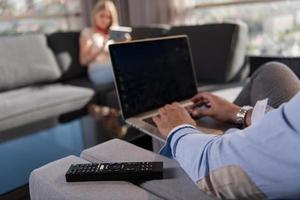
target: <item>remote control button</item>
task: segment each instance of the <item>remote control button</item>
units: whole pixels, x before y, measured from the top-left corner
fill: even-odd
[[[103,170],[104,169],[104,165],[101,165],[100,168],[100,170]]]
[[[113,164],[112,163],[109,167],[109,169],[117,171],[115,170],[117,170],[121,169],[122,165],[117,163]]]

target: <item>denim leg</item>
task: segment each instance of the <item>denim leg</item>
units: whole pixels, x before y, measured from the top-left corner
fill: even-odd
[[[114,84],[113,73],[111,64],[93,64],[89,66],[88,71],[88,75],[90,79],[97,89],[98,90],[107,90],[112,89],[114,88]]]

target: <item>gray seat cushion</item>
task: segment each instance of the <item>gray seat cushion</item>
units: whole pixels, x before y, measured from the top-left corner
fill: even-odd
[[[74,156],[70,156],[51,163],[33,171],[30,176],[30,182],[29,180],[30,190],[30,196],[32,200],[101,200],[118,200],[116,199],[125,200],[157,200],[162,199],[144,190],[139,187],[127,182],[117,181],[112,182],[108,181],[102,182],[89,182],[67,183],[65,180],[65,174],[67,170],[71,164],[80,163],[86,163],[87,161]]]
[[[61,76],[61,72],[57,64],[54,56],[52,52],[47,45],[46,39],[44,35],[38,34],[33,35],[13,36],[0,36],[0,91],[21,87],[31,85],[36,83],[40,83],[49,82],[56,80]]]
[[[205,193],[201,191],[182,169],[176,161],[172,160],[149,151],[143,149],[121,140],[117,139],[114,139],[96,146],[86,150],[82,152],[81,157],[86,160],[93,162],[116,162],[129,161],[133,162],[138,161],[164,161],[164,180],[154,180],[145,182],[140,184],[140,188],[141,187],[150,192],[156,195],[165,199],[175,200],[184,199],[194,199],[211,200],[212,198],[208,197]]]
[[[57,84],[53,84],[51,85],[28,87],[0,93],[0,131],[37,121],[57,116],[64,113],[79,109],[86,105],[90,100],[94,94],[92,90],[84,88],[72,86]]]

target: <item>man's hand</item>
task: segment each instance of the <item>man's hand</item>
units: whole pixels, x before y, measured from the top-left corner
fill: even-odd
[[[197,118],[205,116],[209,116],[219,121],[226,122],[235,123],[236,114],[240,109],[240,107],[227,101],[224,99],[207,92],[200,92],[195,96],[191,99],[194,104],[188,108],[190,113],[193,117]],[[205,105],[200,108],[201,105]]]
[[[187,124],[194,126],[196,126],[196,122],[191,118],[189,114],[181,105],[177,103],[174,103],[170,105],[167,105],[159,110],[159,114],[160,115],[153,117],[153,122],[154,121],[163,137],[166,138],[171,130],[176,127],[180,125]]]

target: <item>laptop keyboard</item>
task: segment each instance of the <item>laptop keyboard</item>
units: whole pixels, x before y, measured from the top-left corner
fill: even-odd
[[[156,127],[157,127],[155,123],[152,118],[153,117],[148,117],[150,118],[146,118],[142,120],[147,123]]]

